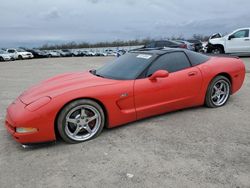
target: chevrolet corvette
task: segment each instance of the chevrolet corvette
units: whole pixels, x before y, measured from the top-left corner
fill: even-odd
[[[240,89],[243,83],[245,76],[245,67],[243,63],[240,59],[231,57],[211,57],[184,49],[177,49],[166,48],[157,50],[141,49],[134,50],[95,70],[61,74],[44,81],[32,87],[21,94],[14,102],[10,104],[7,110],[5,124],[8,131],[13,137],[17,141],[22,144],[27,144],[54,141],[61,137],[65,141],[69,143],[78,143],[97,137],[102,131],[104,127],[111,128],[141,119],[185,108],[204,105],[211,108],[215,108],[223,106],[228,101],[229,97]]]

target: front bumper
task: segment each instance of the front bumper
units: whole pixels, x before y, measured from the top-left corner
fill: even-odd
[[[25,59],[30,59],[35,57],[31,54],[25,54],[27,55],[23,55],[21,56]]]
[[[43,116],[36,112],[31,112],[24,108],[27,106],[23,103],[18,99],[17,99],[10,105],[9,106],[7,110],[5,122],[5,126],[7,130],[18,143],[25,144],[38,143],[42,142],[53,141],[56,139],[55,136],[53,122],[51,126],[51,122],[48,118],[44,118]],[[38,131],[35,132],[21,133],[16,132],[16,129],[21,127],[29,127],[34,128]]]
[[[208,43],[206,47],[206,53],[211,53],[214,48],[214,45],[210,43]]]
[[[11,60],[11,57],[3,57],[4,60],[7,61]]]

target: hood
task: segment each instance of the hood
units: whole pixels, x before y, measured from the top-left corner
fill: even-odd
[[[8,58],[12,57],[8,54],[0,54],[0,56],[5,57],[3,58]]]
[[[115,80],[107,79],[95,76],[88,72],[80,72],[76,73],[69,73],[63,74],[53,77],[38,84],[25,91],[24,93],[20,95],[19,99],[25,104],[29,104],[38,99],[43,97],[48,96],[52,98],[61,94],[72,91],[85,88],[92,87],[107,85],[117,83],[117,80]]]
[[[210,39],[221,38],[222,36],[223,35],[219,33],[215,33],[213,34],[208,38]]]
[[[212,44],[216,44],[222,42],[226,41],[225,40],[225,38],[223,37],[221,38],[217,38],[209,39],[209,42]]]

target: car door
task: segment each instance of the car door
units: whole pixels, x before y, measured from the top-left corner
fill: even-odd
[[[201,86],[202,82],[202,78],[201,73],[198,68],[192,67],[185,53],[183,52],[173,52],[161,56],[150,66],[144,78],[135,80],[134,89],[135,105],[137,116],[137,120],[149,116],[163,113],[165,112],[183,108],[186,107],[195,105],[194,99],[199,93]],[[166,70],[170,73],[168,77],[164,78],[159,78],[155,81],[151,81],[148,77],[158,70]]]
[[[225,48],[226,53],[239,53],[250,52],[250,44],[249,29],[245,29],[237,31],[236,32],[228,36],[226,40],[226,50]]]

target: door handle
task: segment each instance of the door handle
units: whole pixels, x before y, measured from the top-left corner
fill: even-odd
[[[249,41],[250,39],[245,39],[245,41]]]
[[[197,72],[195,71],[191,72],[190,73],[189,71],[188,76],[193,76],[197,75]]]

